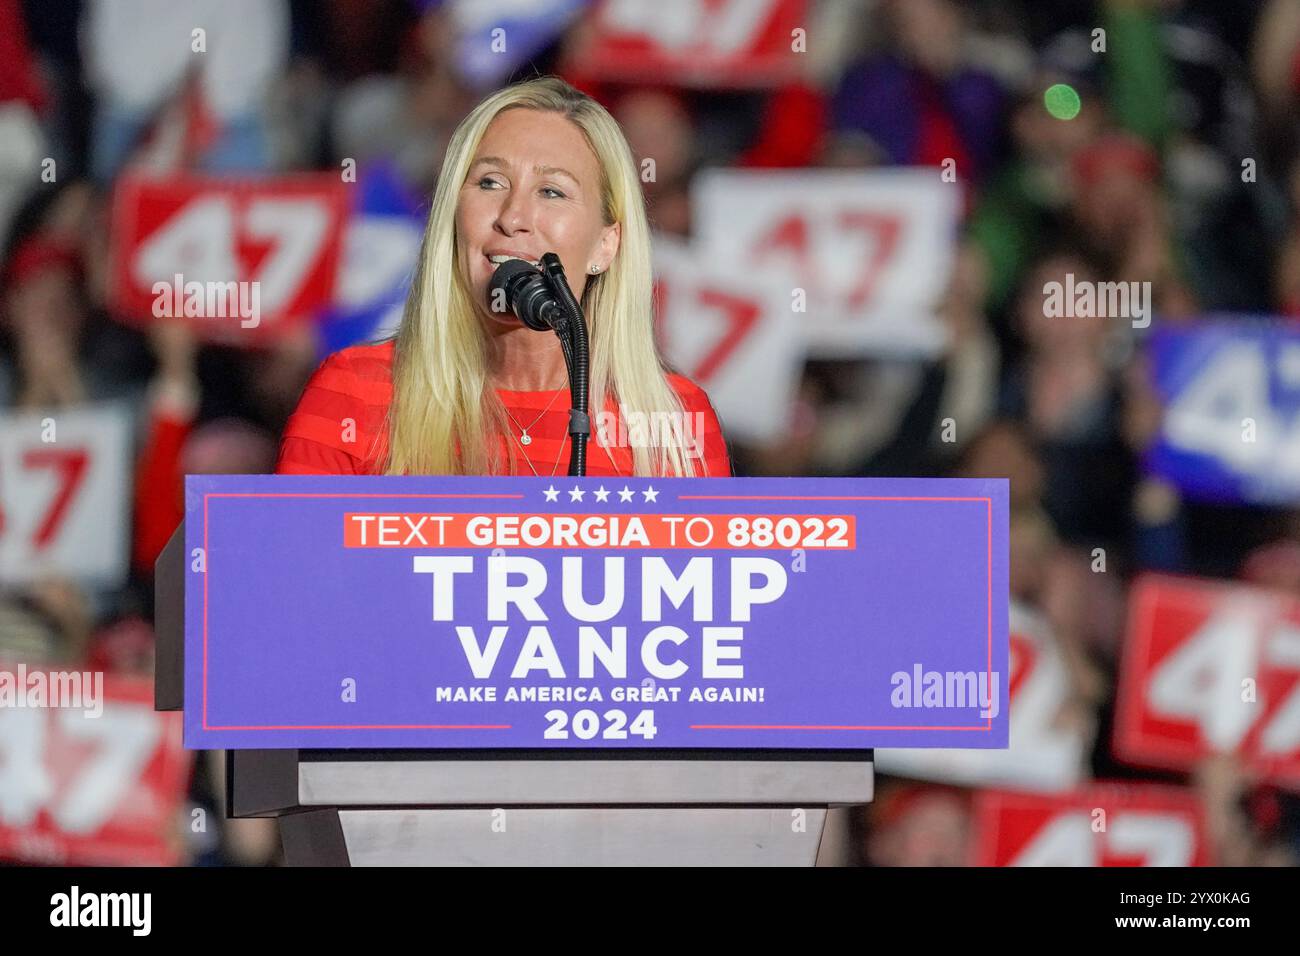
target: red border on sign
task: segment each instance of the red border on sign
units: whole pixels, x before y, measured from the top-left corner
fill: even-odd
[[[987,518],[987,643],[986,686],[992,686],[992,500],[988,497],[918,496],[808,496],[786,495],[680,495],[677,500],[797,500],[820,501],[840,500],[877,501],[985,502]],[[211,572],[210,563],[205,563],[202,621],[203,625],[202,726],[203,730],[455,730],[510,729],[511,724],[476,725],[209,725],[208,720],[208,579]],[[490,499],[523,499],[523,493],[394,493],[204,493],[203,544],[205,562],[211,561],[208,543],[208,499],[213,498],[287,498]],[[989,732],[993,729],[991,716],[983,726],[847,725],[688,725],[691,730],[801,730],[822,731],[921,730]]]

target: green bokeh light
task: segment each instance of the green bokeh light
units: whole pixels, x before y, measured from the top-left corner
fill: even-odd
[[[1055,118],[1062,120],[1069,120],[1075,118],[1081,110],[1081,100],[1077,91],[1068,84],[1059,83],[1053,85],[1046,90],[1044,96],[1044,103],[1049,114]]]

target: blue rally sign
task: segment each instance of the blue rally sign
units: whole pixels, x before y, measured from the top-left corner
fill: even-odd
[[[1267,320],[1222,317],[1204,322],[1160,326],[1149,341],[1152,375],[1165,409],[1159,437],[1145,457],[1147,470],[1176,484],[1189,499],[1227,503],[1290,504],[1300,498],[1300,326]]]
[[[187,480],[187,544],[185,745],[194,748],[738,748],[1007,747],[1008,491],[1005,479],[736,479],[189,476]]]

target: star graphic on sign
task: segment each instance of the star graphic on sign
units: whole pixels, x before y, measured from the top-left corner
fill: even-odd
[[[621,502],[628,502],[632,500],[635,493],[625,485],[623,489],[618,492]]]
[[[571,501],[580,501],[583,499],[584,491],[579,487],[576,486],[569,491]]]
[[[657,501],[657,496],[659,492],[651,486],[642,491],[646,502]]]
[[[557,501],[559,492],[553,485],[544,490],[545,500],[549,502]]]
[[[595,498],[597,502],[604,502],[609,498],[610,491],[606,490],[603,485],[594,492]]]

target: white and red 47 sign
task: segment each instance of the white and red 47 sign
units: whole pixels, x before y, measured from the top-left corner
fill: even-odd
[[[231,283],[246,307],[255,282],[257,314],[254,320],[229,308],[190,318],[210,337],[229,340],[259,340],[326,305],[333,295],[340,256],[342,230],[348,211],[348,187],[334,174],[301,174],[288,177],[242,180],[185,176],[165,179],[129,177],[115,187],[113,204],[111,290],[114,309],[126,321],[148,324],[159,316],[157,283],[166,283],[188,293],[187,283],[206,285],[205,305],[224,303],[224,286]],[[175,294],[163,304],[176,309],[165,314],[183,315]]]
[[[770,442],[785,434],[804,355],[796,314],[791,309],[787,293],[778,285],[756,281],[742,284],[737,278],[703,263],[686,247],[662,236],[655,239],[655,282],[659,344],[670,364],[707,391],[729,436],[756,443]]]
[[[976,837],[973,866],[1202,866],[1210,864],[1205,824],[1199,802],[1189,790],[1158,785],[1099,784],[1074,793],[1058,795],[1032,795],[988,791],[977,794],[974,810]]]
[[[569,68],[596,79],[619,81],[650,80],[688,86],[756,87],[772,85],[795,76],[799,62],[793,30],[807,25],[808,0],[604,0],[571,52]]]
[[[1010,746],[1004,750],[916,749],[877,749],[876,768],[884,773],[971,786],[992,786],[1040,792],[1063,792],[1074,788],[1083,780],[1086,752],[1095,731],[1091,719],[1081,715],[1071,721],[1063,720],[1072,693],[1066,661],[1045,618],[1014,602],[1010,608],[1009,660]]]
[[[182,748],[181,714],[154,712],[150,680],[105,677],[103,711],[97,718],[80,709],[0,707],[0,858],[60,865],[175,865],[179,860],[179,811],[186,789],[193,756]],[[0,665],[13,674],[13,666]]]
[[[1300,787],[1300,601],[1241,585],[1152,575],[1139,578],[1132,591],[1128,629],[1118,691],[1115,750],[1118,757],[1136,764],[1187,770],[1206,755],[1238,753],[1252,769],[1282,786]]]
[[[108,404],[47,412],[27,412],[0,417],[0,581],[17,582],[33,580],[46,575],[58,575],[101,586],[119,585],[127,574],[130,461],[130,421],[126,406]]]
[[[788,297],[806,296],[805,332],[810,353],[822,357],[848,357],[883,353],[931,355],[941,349],[948,335],[935,310],[946,288],[952,266],[961,195],[957,185],[942,182],[932,170],[871,171],[774,171],[711,170],[697,177],[692,197],[702,252],[715,267],[726,268],[745,281],[755,275],[773,276],[786,283]]]

